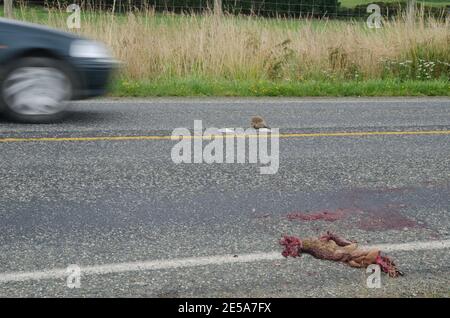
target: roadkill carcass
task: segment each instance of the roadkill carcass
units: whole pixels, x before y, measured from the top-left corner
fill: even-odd
[[[282,253],[283,257],[299,257],[303,253],[309,254],[319,259],[343,262],[353,267],[360,268],[367,268],[370,264],[375,264],[379,265],[381,270],[394,278],[399,276],[403,276],[403,272],[398,269],[393,261],[388,257],[382,254],[380,250],[375,248],[367,249],[359,248],[357,243],[346,239],[328,231],[325,235],[317,238],[313,238],[301,239],[295,236],[285,236],[280,240],[280,244],[285,247]]]

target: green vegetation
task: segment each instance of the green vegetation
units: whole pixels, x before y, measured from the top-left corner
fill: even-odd
[[[374,1],[368,0],[340,0],[341,6],[341,7],[352,8],[358,5],[365,4],[369,4],[375,2],[396,3],[401,2],[398,0],[378,0]],[[418,4],[422,4],[428,6],[435,6],[439,7],[446,6],[446,5],[450,6],[450,1],[448,0],[417,0],[416,3]],[[407,0],[402,0],[403,3]]]
[[[132,81],[124,79],[118,81],[113,85],[111,95],[121,97],[178,96],[294,96],[298,97],[315,96],[450,96],[450,82],[443,80],[420,81],[378,80],[334,82],[318,81],[292,82],[278,81],[228,81],[222,80],[188,79],[178,79],[151,81]]]
[[[164,14],[151,11],[136,11],[120,14],[103,11],[83,11],[82,16],[82,29],[72,31],[107,43],[112,49],[116,57],[125,62],[118,79],[113,86],[113,94],[119,96],[211,96],[215,95],[232,96],[391,96],[450,95],[450,20],[441,20],[419,16],[413,24],[400,17],[386,21],[381,30],[368,29],[363,21],[270,18],[226,15],[220,17],[209,14]],[[63,10],[46,10],[36,7],[16,8],[16,18],[48,25],[68,31],[66,25],[67,13]]]

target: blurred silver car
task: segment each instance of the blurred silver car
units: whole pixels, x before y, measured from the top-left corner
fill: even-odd
[[[113,59],[107,48],[103,44],[82,38],[74,34],[63,32],[39,25],[0,18],[0,112],[9,118],[16,121],[34,123],[48,122],[63,118],[67,100],[82,99],[101,95],[105,93],[111,73],[117,65],[117,61]]]

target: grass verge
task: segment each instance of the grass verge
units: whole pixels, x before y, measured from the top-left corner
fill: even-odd
[[[114,82],[110,95],[120,97],[185,96],[286,96],[298,97],[317,96],[450,96],[450,82],[445,80],[416,81],[412,80],[405,81],[393,80],[376,80],[336,82],[314,81],[295,82],[279,81],[239,81],[191,79],[143,81],[120,80]]]
[[[263,18],[255,16],[214,15],[209,13],[199,14],[179,14],[157,13],[152,10],[130,11],[121,15],[110,11],[82,11],[81,30],[68,30],[66,24],[67,14],[66,10],[51,9],[47,11],[37,8],[24,6],[17,13],[17,19],[37,22],[99,40],[108,44],[117,58],[125,62],[119,79],[114,83],[112,95],[121,96],[357,96],[450,96],[450,19],[442,20],[427,17],[419,12],[415,20],[400,16],[391,20],[386,20],[381,29],[369,29],[363,21],[352,21],[305,19]]]

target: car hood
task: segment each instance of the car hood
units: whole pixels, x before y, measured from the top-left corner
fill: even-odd
[[[0,30],[5,31],[9,29],[14,32],[22,32],[28,35],[32,35],[35,33],[40,35],[45,34],[62,38],[69,39],[80,39],[80,37],[74,34],[67,32],[60,31],[43,25],[14,20],[2,18],[0,18]]]

